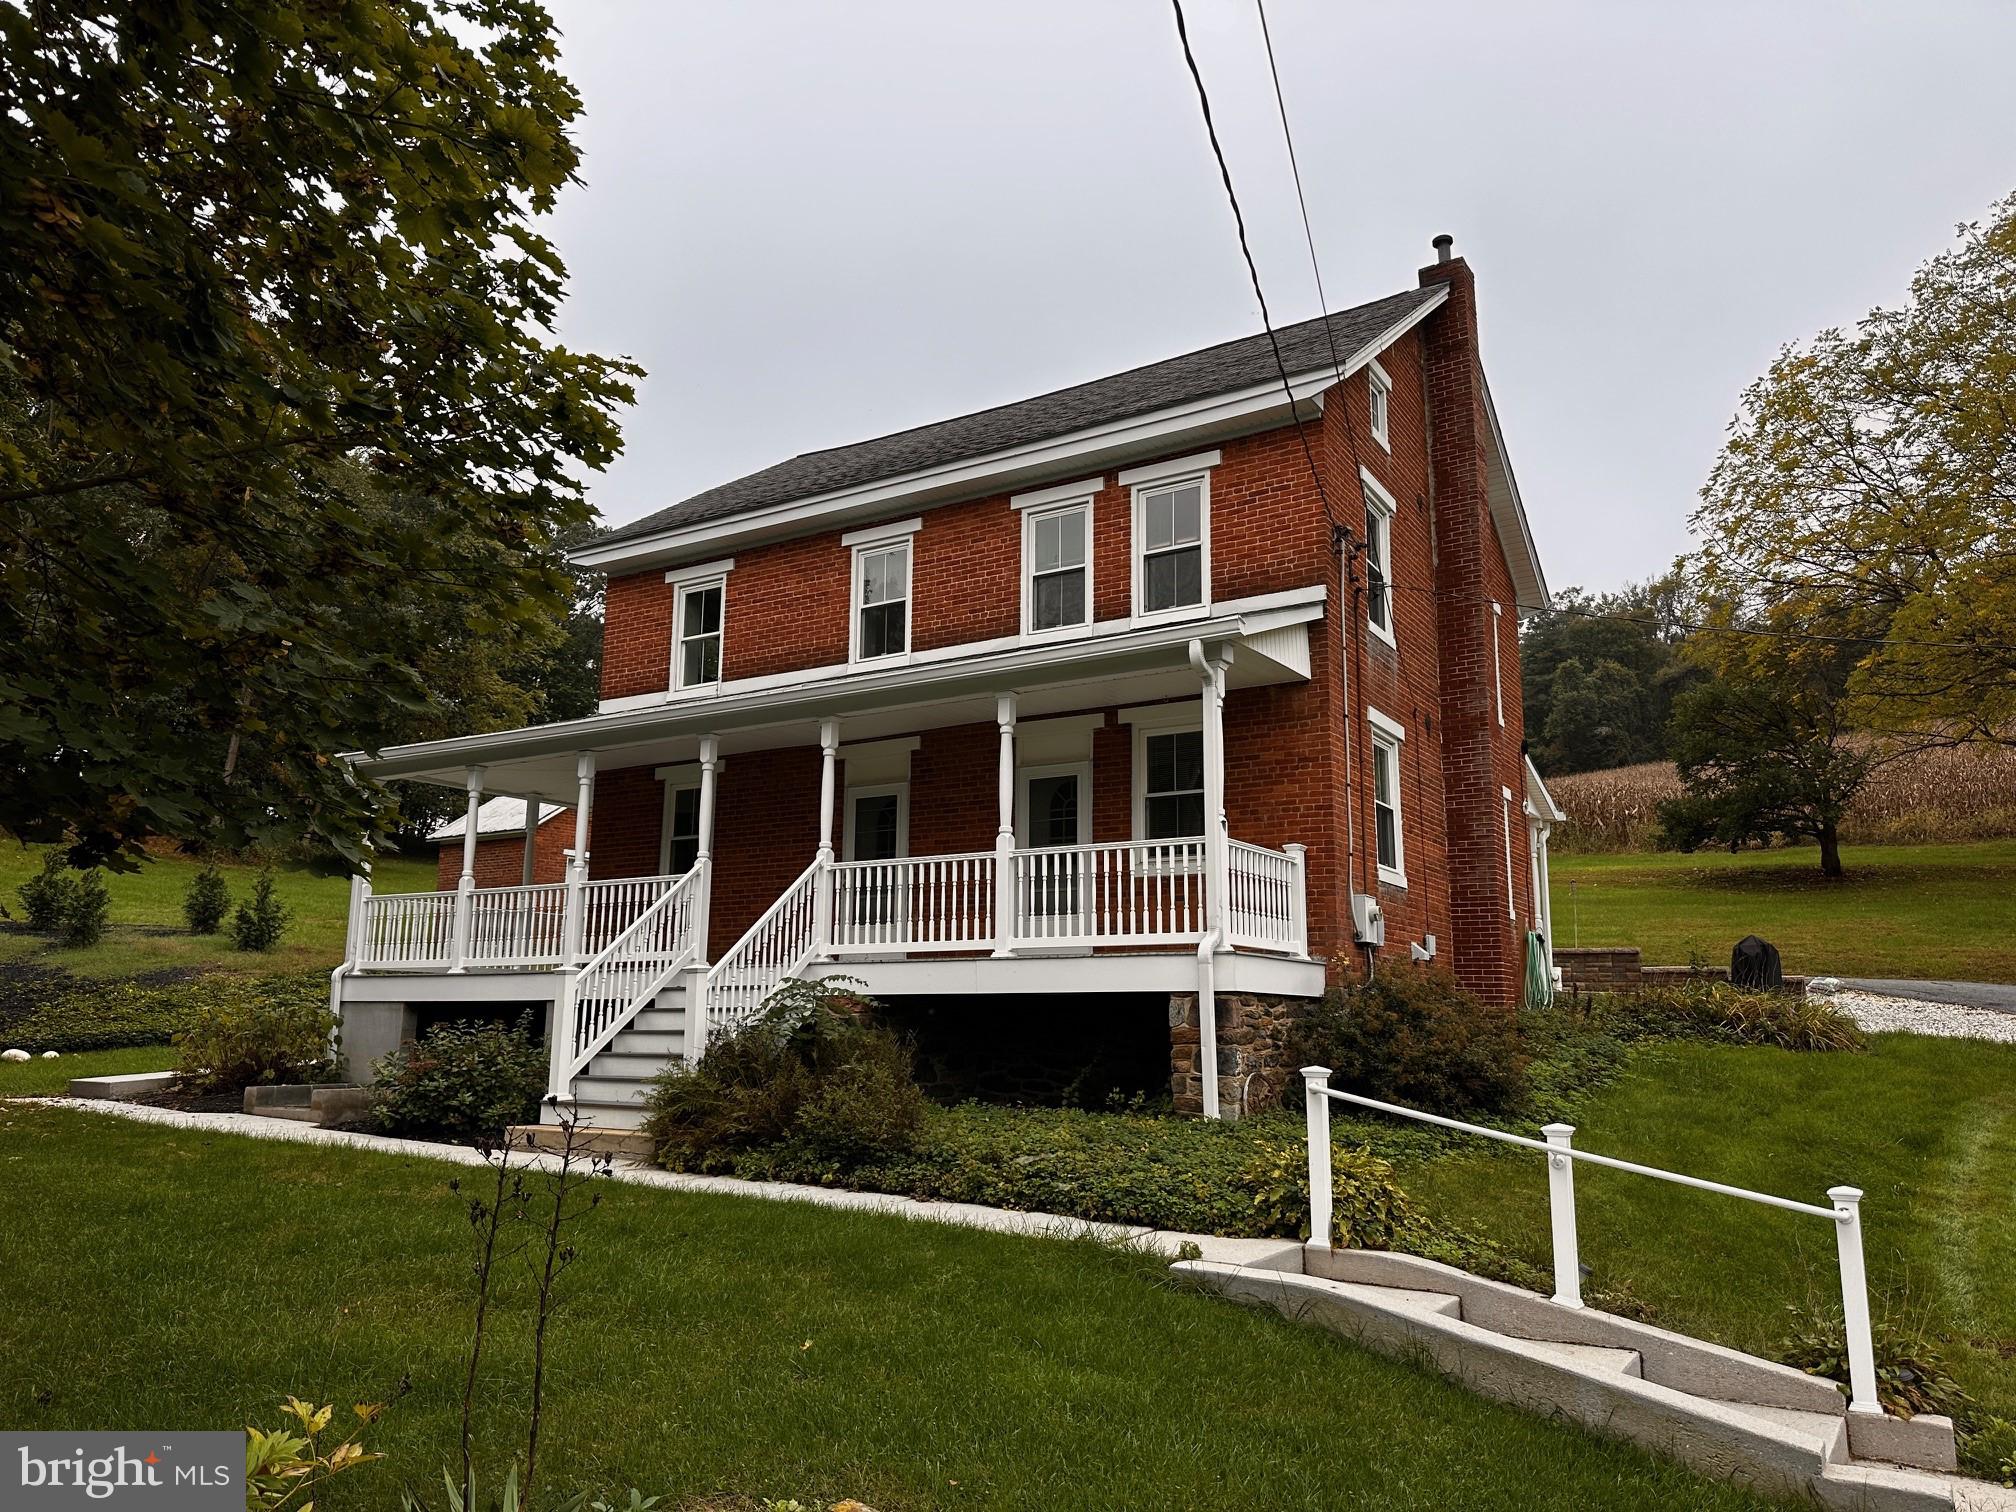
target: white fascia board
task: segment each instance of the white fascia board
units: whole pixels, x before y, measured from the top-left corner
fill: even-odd
[[[896,502],[932,490],[944,495],[933,503],[950,503],[991,493],[990,483],[1017,472],[1071,471],[1074,460],[1091,451],[1148,446],[1214,425],[1227,425],[1263,417],[1271,411],[1314,400],[1339,380],[1338,368],[1327,366],[1291,376],[1286,396],[1278,379],[1024,446],[701,523],[600,546],[592,544],[569,555],[575,566],[612,573],[663,565],[685,554],[698,554],[725,540],[771,534],[781,537],[815,527],[822,519]],[[1446,287],[1370,340],[1344,362],[1341,376],[1348,377],[1446,302]]]
[[[1021,643],[1017,637],[920,655],[901,667],[859,666],[786,674],[727,687],[702,710],[675,699],[576,720],[389,748],[379,753],[348,752],[338,759],[375,777],[395,778],[445,767],[616,747],[707,728],[728,729],[797,717],[834,699],[856,704],[882,695],[929,694],[933,685],[956,678],[999,677],[1030,685],[1100,658],[1137,652],[1186,649],[1191,639],[1230,640],[1257,629],[1320,617],[1325,596],[1322,584],[1218,605],[1209,620],[1140,627],[1114,620],[1112,632],[1063,642]]]
[[[1531,757],[1523,757],[1526,777],[1525,783],[1528,806],[1536,811],[1540,817],[1550,824],[1566,823],[1569,816],[1553,799]]]
[[[1512,469],[1490,388],[1480,369],[1479,378],[1482,386],[1492,454],[1490,460],[1504,486],[1502,499],[1498,488],[1489,489],[1492,519],[1514,581],[1519,612],[1521,619],[1546,606],[1550,598],[1530,526]]]

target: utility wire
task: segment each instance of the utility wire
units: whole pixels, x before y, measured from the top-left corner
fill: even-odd
[[[1334,527],[1341,528],[1331,505],[1301,419],[1277,335],[1274,330],[1227,161],[1218,136],[1206,87],[1190,44],[1181,0],[1171,0],[1179,42],[1197,95],[1208,136],[1235,221],[1239,243],[1279,375],[1305,459],[1325,513]],[[1326,337],[1329,331],[1328,311],[1323,312]]]
[[[1277,108],[1305,233],[1324,331],[1338,384],[1344,384],[1344,375],[1330,320],[1329,306],[1321,278],[1320,263],[1313,238],[1313,231],[1285,105],[1285,101],[1266,15],[1264,0],[1255,1],[1272,79]]]

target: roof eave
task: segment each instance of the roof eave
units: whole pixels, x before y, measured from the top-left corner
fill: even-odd
[[[1493,520],[1513,579],[1517,612],[1522,618],[1545,607],[1550,597],[1528,519],[1512,468],[1488,381],[1479,368],[1492,452],[1490,460],[1503,487],[1489,490]]]

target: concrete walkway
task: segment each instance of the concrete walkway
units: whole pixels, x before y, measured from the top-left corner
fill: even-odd
[[[2016,1014],[2016,986],[2009,985],[1947,980],[1863,979],[1839,978],[1844,987],[1877,995]]]
[[[1300,1266],[1301,1243],[1297,1240],[1239,1238],[1155,1230],[1146,1227],[1098,1222],[1060,1215],[909,1198],[900,1195],[672,1172],[618,1161],[611,1174],[615,1181],[664,1190],[799,1202],[832,1209],[865,1212],[1025,1236],[1070,1239],[1088,1237],[1111,1243],[1133,1245],[1172,1260],[1194,1245],[1199,1258],[1239,1266]],[[463,1166],[483,1166],[485,1157],[472,1147],[336,1130],[290,1120],[234,1113],[185,1111],[135,1103],[57,1098],[17,1098],[4,1101],[19,1105],[57,1107],[182,1129],[290,1142],[339,1146]],[[557,1169],[559,1157],[514,1151],[513,1164],[541,1170]]]

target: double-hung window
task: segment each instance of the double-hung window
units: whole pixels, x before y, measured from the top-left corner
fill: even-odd
[[[911,521],[900,525],[869,528],[842,538],[852,549],[852,660],[859,662],[907,654],[910,649],[912,558],[914,536],[921,522]]]
[[[1367,623],[1371,633],[1390,644],[1395,644],[1391,570],[1391,530],[1396,508],[1395,501],[1367,470],[1361,468],[1361,485],[1364,505],[1365,535],[1364,567]]]
[[[1367,709],[1371,729],[1371,745],[1375,857],[1380,881],[1405,887],[1400,755],[1405,729],[1375,709]]]
[[[677,643],[675,666],[675,686],[680,690],[719,683],[721,676],[725,579],[716,579],[679,585],[675,610]]]
[[[1381,365],[1374,359],[1367,364],[1369,427],[1373,439],[1382,447],[1390,451],[1390,404],[1392,388],[1391,380]]]
[[[1036,633],[1084,626],[1090,622],[1090,500],[1083,500],[1060,507],[1025,513],[1027,581],[1025,585],[1027,629]]]
[[[1119,480],[1132,488],[1134,573],[1133,610],[1138,618],[1203,610],[1210,601],[1210,470],[1220,461],[1215,451],[1122,472]]]
[[[664,822],[665,831],[664,852],[661,862],[663,875],[682,875],[691,870],[697,858],[699,839],[699,810],[700,790],[697,785],[675,785],[668,788]]]
[[[1201,730],[1147,731],[1140,737],[1143,760],[1142,797],[1142,838],[1153,841],[1199,837],[1205,834],[1204,754]]]
[[[735,562],[728,559],[681,566],[667,571],[664,578],[673,588],[670,685],[674,692],[717,687],[723,678],[726,583]]]

